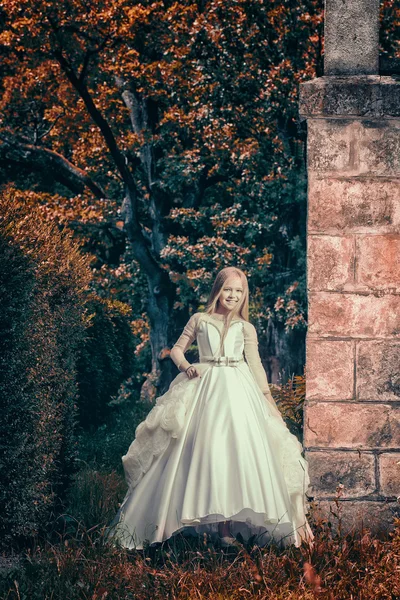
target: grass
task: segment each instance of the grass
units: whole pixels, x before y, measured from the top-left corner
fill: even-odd
[[[75,495],[69,506],[72,511],[56,521],[46,540],[36,540],[32,548],[13,560],[9,557],[0,570],[0,593],[3,600],[41,600],[110,599],[233,600],[245,598],[267,600],[306,600],[316,598],[325,600],[375,599],[394,599],[400,597],[400,519],[395,520],[393,530],[384,539],[375,537],[367,529],[343,534],[340,525],[340,505],[330,521],[317,517],[318,505],[311,504],[310,522],[315,535],[313,549],[305,544],[282,549],[273,544],[264,548],[240,543],[227,550],[211,543],[209,537],[188,538],[178,535],[155,547],[145,546],[142,551],[127,550],[106,542],[105,528],[114,512],[117,500],[123,492],[123,479],[116,473],[107,474],[87,469],[75,480]],[[92,484],[93,494],[89,493]]]
[[[17,555],[0,556],[0,598],[7,600],[165,600],[241,600],[245,598],[263,600],[394,600],[400,598],[400,519],[395,519],[392,531],[383,536],[375,536],[367,529],[346,533],[342,531],[341,504],[339,500],[343,490],[338,485],[336,506],[328,520],[320,516],[317,503],[311,503],[309,521],[315,536],[313,548],[306,545],[281,549],[277,544],[262,548],[244,543],[228,549],[213,544],[208,537],[188,538],[178,535],[155,547],[145,546],[143,551],[127,550],[106,542],[105,531],[127,490],[119,458],[131,441],[133,428],[145,415],[147,408],[138,407],[134,413],[123,411],[110,423],[89,435],[80,443],[83,469],[78,473],[65,501],[63,514],[57,516],[49,526],[46,538],[34,540],[31,548]],[[304,400],[304,380],[300,378],[288,383],[275,397],[285,418],[290,420],[292,432],[301,435],[302,417],[301,406]]]

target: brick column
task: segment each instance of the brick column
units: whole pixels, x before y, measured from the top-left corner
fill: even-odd
[[[375,532],[391,528],[394,515],[400,515],[400,421],[400,80],[371,74],[378,66],[378,41],[377,30],[378,0],[357,0],[347,3],[337,0],[326,0],[325,49],[325,76],[300,85],[300,114],[307,119],[308,216],[307,227],[308,266],[307,281],[309,313],[306,347],[306,398],[304,414],[304,444],[310,468],[311,494],[327,516],[339,483],[344,485],[342,504],[345,528],[359,527],[362,521]],[[354,14],[361,14],[365,14],[362,24],[354,21]],[[364,35],[356,32],[361,24]],[[345,48],[338,47],[344,38]]]

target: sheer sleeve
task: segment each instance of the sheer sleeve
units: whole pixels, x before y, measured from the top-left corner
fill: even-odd
[[[244,350],[245,358],[253,375],[256,382],[269,403],[280,413],[275,401],[271,393],[266,373],[262,364],[258,348],[258,339],[256,330],[253,324],[249,322],[244,322]]]
[[[172,348],[170,353],[170,357],[176,365],[178,369],[183,371],[191,364],[185,359],[184,354],[196,338],[197,330],[198,313],[195,313],[189,320],[178,339]]]

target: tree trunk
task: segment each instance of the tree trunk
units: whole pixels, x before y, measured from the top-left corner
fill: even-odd
[[[285,332],[283,324],[269,319],[268,323],[267,334],[260,341],[260,354],[263,359],[269,383],[283,385],[294,375],[300,375],[304,373],[305,358],[305,342],[306,330],[298,330]]]
[[[160,283],[154,286],[154,279],[148,277],[149,294],[147,304],[147,310],[150,322],[150,341],[152,352],[152,364],[151,371],[141,390],[141,400],[146,401],[155,402],[156,398],[165,393],[168,389],[174,375],[173,370],[174,366],[169,357],[170,348],[173,342],[171,339],[171,323],[173,311],[173,307],[176,296],[176,288],[171,282],[166,272],[160,279]]]

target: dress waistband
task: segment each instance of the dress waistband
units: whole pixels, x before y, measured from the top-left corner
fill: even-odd
[[[207,362],[213,363],[213,366],[235,366],[239,364],[244,362],[244,357],[226,356],[215,357],[211,356],[203,356],[200,362],[203,363],[209,363]]]

